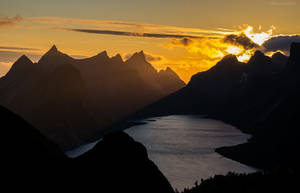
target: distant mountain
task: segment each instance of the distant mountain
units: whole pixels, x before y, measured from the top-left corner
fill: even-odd
[[[276,95],[277,102],[271,112],[265,116],[265,118],[258,121],[251,133],[255,136],[248,143],[232,147],[221,148],[216,151],[230,158],[258,167],[270,169],[281,167],[299,171],[299,159],[297,155],[300,153],[299,144],[300,133],[298,120],[300,113],[300,100],[299,102],[300,94],[300,70],[298,67],[300,64],[300,43],[294,43],[291,45],[290,56],[287,63],[289,68],[287,69],[280,80],[276,82],[277,86],[276,92],[284,96],[279,100]]]
[[[247,65],[238,61],[236,57],[232,55],[229,55],[225,57],[213,67],[207,71],[199,73],[193,76],[187,86],[180,90],[147,107],[143,110],[137,113],[137,116],[151,116],[171,114],[194,113],[207,114],[210,112],[214,112],[225,104],[233,97],[237,97],[238,91],[243,89],[247,83],[247,73],[246,75]]]
[[[179,89],[177,88],[181,88],[185,87],[185,84],[179,77],[171,68],[167,67],[166,70],[160,70],[158,73],[158,77],[160,84],[167,94],[168,93],[173,93]]]
[[[261,51],[256,51],[255,53],[247,63],[240,63],[234,55],[230,55],[226,56],[219,62],[209,70],[195,74],[191,79],[187,86],[180,90],[164,98],[136,113],[134,117],[142,117],[163,115],[176,114],[203,114],[230,122],[236,125],[243,125],[250,129],[254,124],[263,119],[270,113],[277,103],[283,99],[290,88],[285,85],[284,81],[280,81],[286,77],[287,63],[287,57],[279,53],[275,54],[272,58],[265,56]],[[283,89],[281,92],[277,92],[279,87]]]
[[[288,57],[278,53],[271,58],[258,51],[255,53],[247,63],[239,63],[235,57],[231,55],[225,57],[213,67],[207,71],[194,75],[188,85],[184,88],[170,95],[147,107],[135,114],[135,118],[140,117],[174,114],[190,114],[194,113],[225,121],[236,126],[243,131],[252,134],[253,138],[248,143],[232,147],[217,148],[217,152],[223,155],[246,164],[266,169],[272,169],[280,167],[286,168],[299,169],[299,159],[295,156],[299,154],[299,140],[300,136],[298,119],[300,106],[300,75],[300,43],[292,43],[290,53],[292,54]]]
[[[134,54],[131,58],[124,62],[119,54],[110,58],[105,51],[93,57],[82,59],[75,59],[61,52],[54,45],[49,51],[42,56],[38,63],[33,63],[25,56],[20,57],[13,65],[8,73],[4,77],[0,79],[0,104],[19,114],[36,127],[44,134],[64,149],[68,149],[102,134],[108,131],[103,128],[108,127],[141,108],[186,86],[170,68],[162,75],[153,68],[151,64],[146,61],[144,53],[142,52]]]
[[[288,61],[288,57],[279,52],[276,52],[276,53],[272,55],[272,59],[273,65],[274,63],[276,67],[277,65],[277,70],[280,71],[284,70],[286,67]]]
[[[58,146],[45,137],[36,129],[20,117],[5,108],[0,106],[1,134],[1,174],[6,177],[2,179],[1,189],[6,189],[13,190],[20,187],[16,185],[27,184],[22,186],[22,190],[41,191],[41,186],[50,189],[58,189],[68,191],[78,191],[78,189],[83,189],[87,192],[93,192],[97,190],[100,192],[159,192],[174,193],[173,189],[168,181],[153,162],[148,157],[146,149],[143,145],[135,141],[124,132],[115,133],[105,137],[89,152],[80,157],[72,159],[65,156]]]

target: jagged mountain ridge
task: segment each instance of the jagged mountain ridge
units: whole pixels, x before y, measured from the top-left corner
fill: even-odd
[[[192,113],[208,115],[224,120],[230,120],[239,121],[238,119],[247,117],[252,120],[259,119],[265,116],[271,111],[274,105],[284,97],[283,93],[279,93],[275,90],[282,84],[277,84],[283,77],[287,68],[287,57],[277,53],[272,59],[257,50],[247,63],[239,62],[234,54],[226,56],[219,62],[209,70],[195,74],[185,88],[178,91],[145,108],[134,116],[137,117],[142,117],[163,115],[176,114],[188,114]]]
[[[93,57],[82,59],[75,59],[61,52],[54,46],[36,63],[31,62],[26,56],[22,56],[12,67],[5,77],[0,79],[0,104],[19,114],[36,127],[44,134],[52,140],[61,145],[62,148],[67,149],[79,144],[87,140],[92,136],[100,135],[104,130],[102,129],[120,120],[131,113],[185,86],[185,83],[177,76],[172,75],[161,81],[160,74],[146,60],[143,52],[134,54],[130,59],[124,62],[119,54],[110,58],[105,51]],[[165,85],[172,85],[172,89],[167,89]],[[169,81],[165,84],[164,81]]]

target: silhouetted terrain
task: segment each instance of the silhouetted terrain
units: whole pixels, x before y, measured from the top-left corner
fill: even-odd
[[[300,60],[299,56],[300,50],[300,44],[292,44],[291,49],[291,54],[287,63],[288,67],[286,74],[284,75],[286,83],[277,92],[282,92],[289,88],[289,92],[285,92],[285,98],[278,102],[270,114],[264,119],[257,123],[252,131],[254,136],[249,143],[240,145],[235,147],[221,148],[216,151],[226,156],[249,164],[268,169],[276,167],[299,168],[299,139],[300,135],[298,118],[300,111],[300,104],[299,100],[300,94],[300,87],[299,70]]]
[[[37,63],[33,63],[25,56],[20,57],[13,65],[8,73],[4,77],[0,79],[0,104],[19,114],[41,131],[45,135],[64,149],[69,149],[105,132],[105,128],[121,120],[126,116],[147,105],[185,86],[185,83],[169,68],[165,71],[158,72],[146,60],[143,52],[137,53],[125,62],[124,62],[119,54],[110,59],[105,51],[91,58],[81,59],[75,59],[59,51],[54,45]]]
[[[264,173],[242,174],[229,173],[225,176],[221,175],[217,175],[206,180],[202,180],[200,184],[196,183],[194,188],[186,189],[181,193],[242,193],[240,192],[247,193],[251,193],[256,192],[254,193],[277,192],[293,192],[300,188],[298,186],[298,181],[299,175],[291,171],[277,171],[270,173]]]
[[[299,153],[299,136],[299,125],[297,118],[299,114],[300,81],[299,77],[300,55],[300,43],[292,43],[289,58],[279,53],[274,54],[272,58],[266,56],[258,51],[254,55],[247,64],[238,62],[235,56],[227,56],[208,71],[199,73],[193,76],[188,85],[184,88],[147,107],[135,115],[135,117],[141,117],[174,114],[202,114],[231,123],[243,131],[250,133],[254,136],[249,143],[240,145],[235,147],[221,148],[216,151],[221,154],[244,163],[262,168],[273,168],[279,166],[284,166],[296,168],[299,160],[296,158]]]
[[[255,110],[254,117],[269,112],[273,104],[266,105],[272,95],[276,95],[278,85],[273,82],[278,82],[286,68],[281,68],[282,65],[285,66],[285,64],[278,64],[278,61],[285,61],[274,58],[275,63],[273,63],[271,58],[264,56],[261,52],[257,51],[248,63],[239,62],[235,55],[229,55],[225,57],[208,71],[201,72],[193,76],[186,87],[172,94],[153,104],[136,114],[137,117],[152,116],[174,114],[186,114],[193,113],[218,116],[216,115],[219,114],[228,116],[232,115],[232,118],[236,118],[241,117],[245,118],[247,116],[241,116],[241,113],[247,113],[250,117],[251,110]],[[280,58],[286,58],[282,54],[278,53],[275,55]],[[264,108],[260,107],[264,104]]]
[[[44,189],[74,191],[83,190],[86,192],[96,191],[103,192],[168,192],[172,193],[173,189],[167,180],[158,169],[153,162],[148,159],[147,151],[143,145],[135,141],[125,133],[121,132],[113,134],[103,138],[91,151],[75,159],[67,158],[60,150],[58,146],[51,142],[37,130],[21,118],[13,113],[0,106],[1,128],[2,134],[1,145],[3,150],[1,153],[1,173],[2,177],[1,184],[2,189],[8,188],[12,190],[19,188],[23,183],[22,190],[40,191]]]

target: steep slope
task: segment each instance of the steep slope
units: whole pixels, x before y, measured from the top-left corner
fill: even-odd
[[[145,83],[151,87],[159,92],[163,93],[164,91],[161,85],[160,85],[156,69],[149,63],[147,62],[144,54],[142,50],[141,52],[137,53],[136,53],[130,58],[126,61],[126,64],[131,68],[138,72],[139,75]]]
[[[85,96],[86,90],[79,71],[75,69],[72,65],[66,63],[70,58],[61,53],[53,46],[41,59],[37,64],[33,64],[29,59],[23,56],[14,64],[11,70],[0,82],[1,87],[0,98],[1,104],[20,115],[40,130],[44,134],[64,149],[73,147],[74,144],[81,143],[87,139],[86,131],[90,129],[90,133],[95,133],[97,126],[91,115],[85,108]],[[51,63],[52,60],[59,63]]]
[[[283,99],[279,101],[277,105],[273,109],[267,116],[255,125],[255,128],[252,133],[254,137],[249,143],[233,147],[219,149],[218,151],[224,155],[242,162],[259,167],[271,169],[278,166],[299,169],[299,159],[297,155],[299,154],[299,139],[300,135],[298,119],[300,106],[299,98],[300,96],[300,80],[299,76],[300,72],[298,67],[300,64],[300,59],[296,53],[300,53],[300,44],[293,43],[291,47],[291,55],[288,60],[289,69],[286,72],[284,79],[280,79],[283,85],[277,89],[277,92],[285,94]]]
[[[159,82],[162,87],[165,91],[166,93],[170,94],[186,86],[185,85],[185,84],[171,68],[167,67],[166,70],[161,70],[158,72]]]
[[[235,56],[231,55],[226,56],[208,71],[201,72],[193,76],[186,87],[142,110],[135,115],[137,117],[154,116],[161,115],[194,113],[208,115],[212,117],[224,120],[244,128],[250,129],[258,122],[264,119],[275,107],[280,101],[284,99],[291,88],[285,80],[287,76],[286,73],[286,68],[280,68],[286,65],[279,62],[286,62],[285,56],[276,54],[273,59],[269,58],[258,50],[251,58],[248,63],[242,63],[237,60]]]
[[[193,76],[187,86],[180,90],[170,95],[139,112],[138,112],[136,116],[144,116],[172,114],[191,113],[196,113],[205,114],[216,111],[216,110],[221,108],[233,97],[238,97],[238,91],[243,89],[246,83],[246,77],[244,73],[246,72],[247,68],[246,64],[239,62],[234,55],[229,55],[225,57],[213,67],[207,71],[199,73]]]

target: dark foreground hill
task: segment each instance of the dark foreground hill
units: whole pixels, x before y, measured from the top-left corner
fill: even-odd
[[[1,132],[1,145],[2,149],[1,156],[1,187],[2,191],[11,191],[18,190],[35,192],[56,191],[113,192],[161,192],[172,193],[173,189],[167,180],[152,161],[148,159],[147,151],[144,146],[134,140],[126,134],[122,132],[113,134],[104,138],[89,152],[82,156],[75,159],[71,159],[67,157],[61,152],[59,148],[45,137],[37,130],[21,118],[13,113],[0,106]]]
[[[284,170],[284,171],[279,170],[267,173],[262,173],[262,172],[250,174],[241,174],[229,173],[226,175],[217,175],[206,180],[202,180],[200,184],[196,183],[194,188],[185,189],[182,193],[242,193],[251,193],[255,192],[255,193],[278,192],[292,192],[299,191],[298,181],[299,177],[299,173],[295,173],[294,171],[288,171]]]

